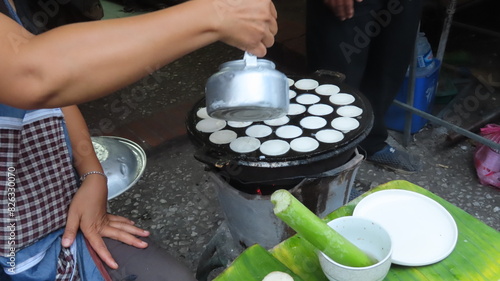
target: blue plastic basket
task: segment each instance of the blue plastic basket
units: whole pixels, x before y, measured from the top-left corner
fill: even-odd
[[[433,72],[421,77],[416,77],[414,94],[413,107],[420,110],[430,113],[435,99],[439,77],[440,61],[436,59],[435,62],[435,68]],[[385,124],[390,129],[403,132],[405,124],[406,110],[393,104],[390,107],[385,117]],[[410,131],[412,134],[417,132],[425,126],[428,120],[414,114],[412,114],[411,130]],[[409,80],[408,75],[405,79],[401,88],[397,95],[396,100],[397,100],[403,103],[407,103],[408,84]]]

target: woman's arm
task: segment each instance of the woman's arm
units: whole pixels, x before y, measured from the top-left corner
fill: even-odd
[[[276,11],[270,0],[191,0],[173,7],[142,15],[124,18],[66,25],[35,36],[1,13],[0,16],[0,55],[3,64],[0,70],[0,103],[22,108],[60,107],[90,101],[111,93],[133,82],[167,64],[193,51],[216,41],[221,41],[261,56],[265,55],[266,49],[274,43],[274,36],[277,32]]]
[[[79,229],[81,230],[92,247],[104,262],[109,266],[116,269],[118,266],[113,258],[107,249],[102,237],[109,237],[139,248],[143,248],[148,247],[146,243],[136,237],[137,236],[147,237],[150,233],[140,228],[135,227],[133,222],[123,217],[107,214],[107,178],[99,174],[91,174],[84,179],[80,187],[74,196],[69,208],[67,222],[65,231],[63,235],[62,245],[67,248],[72,244]],[[73,151],[75,167],[80,176],[92,171],[103,172],[101,165],[95,154],[87,127],[83,118],[77,106],[64,107],[63,110]]]

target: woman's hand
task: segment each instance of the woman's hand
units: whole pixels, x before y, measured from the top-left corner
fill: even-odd
[[[358,2],[362,2],[364,0],[324,0],[324,3],[332,9],[334,14],[342,21],[352,18],[354,14],[354,1]]]
[[[277,22],[277,11],[272,1],[268,0],[211,0],[215,13],[211,16],[215,16],[216,28],[221,36],[220,40],[228,44],[249,52],[257,56],[265,56],[267,48],[274,44],[274,35],[276,35],[278,29]]]
[[[92,247],[103,261],[111,268],[115,269],[119,267],[106,247],[102,237],[108,237],[139,248],[145,248],[149,245],[136,237],[137,236],[145,237],[149,235],[149,232],[134,226],[133,222],[126,218],[109,214],[106,213],[107,199],[107,189],[106,178],[98,174],[94,174],[88,176],[83,182],[81,186],[75,195],[70,205],[65,232],[63,233],[62,247],[68,247],[73,243],[77,232],[80,228]]]

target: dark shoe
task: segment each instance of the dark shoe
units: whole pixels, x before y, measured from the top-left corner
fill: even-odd
[[[404,151],[395,149],[395,148],[387,144],[383,149],[368,157],[367,156],[367,161],[373,162],[375,164],[382,166],[391,170],[403,173],[415,173],[419,171],[420,167],[420,161],[419,157],[411,155]]]

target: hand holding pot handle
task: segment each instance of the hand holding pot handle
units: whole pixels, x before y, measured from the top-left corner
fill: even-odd
[[[219,35],[219,40],[225,43],[251,53],[259,57],[265,56],[267,49],[274,44],[274,38],[278,29],[276,18],[277,18],[277,12],[275,7],[271,0],[206,0],[212,1],[215,12],[215,29]]]
[[[246,67],[256,67],[257,65],[257,57],[254,55],[248,52],[245,52],[244,57],[244,59]]]

